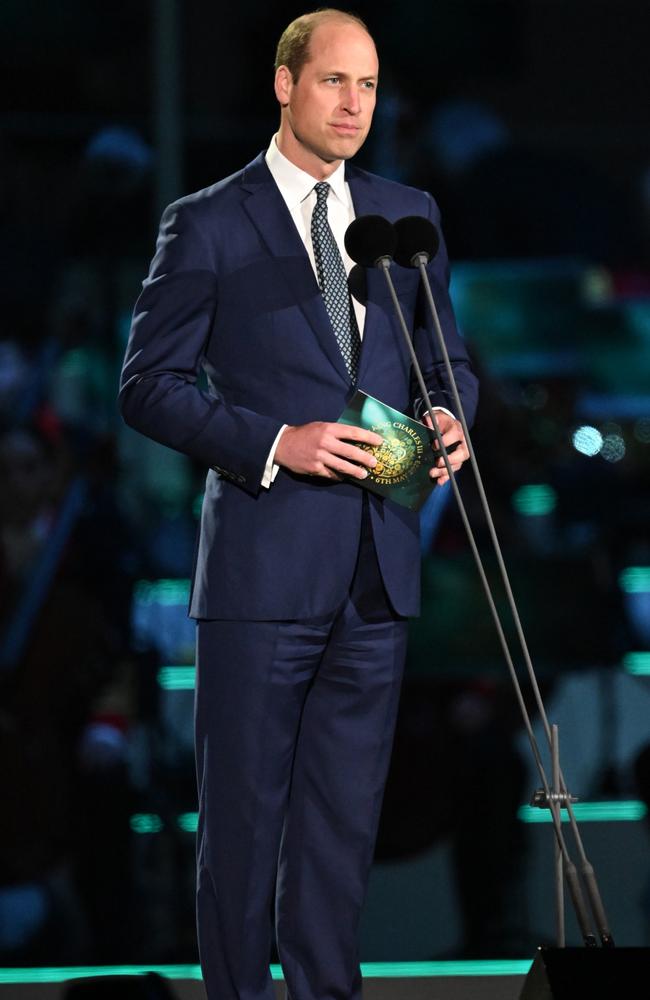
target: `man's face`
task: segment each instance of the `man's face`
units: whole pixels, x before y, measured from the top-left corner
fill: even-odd
[[[303,67],[297,82],[293,81],[287,67],[280,67],[276,74],[276,94],[284,109],[278,142],[280,150],[297,166],[319,178],[329,175],[340,161],[352,157],[362,145],[369,131],[376,100],[378,61],[374,43],[368,34],[354,23],[333,20],[319,25],[312,34],[308,60]]]

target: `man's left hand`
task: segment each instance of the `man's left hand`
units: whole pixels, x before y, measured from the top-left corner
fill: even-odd
[[[442,436],[442,440],[447,450],[453,445],[458,444],[449,455],[450,466],[454,473],[458,472],[462,465],[470,457],[462,427],[459,421],[443,411],[434,411],[437,423]],[[435,460],[435,464],[430,470],[429,474],[440,486],[449,481],[449,475],[442,456]],[[429,428],[433,428],[429,414],[425,413],[422,419]],[[438,451],[437,444],[435,441],[433,445],[434,451]]]

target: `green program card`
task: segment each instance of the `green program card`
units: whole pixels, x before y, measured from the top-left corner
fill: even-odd
[[[355,480],[359,485],[411,509],[419,510],[429,496],[434,485],[428,473],[434,462],[431,447],[436,436],[426,426],[359,390],[354,396],[338,420],[339,423],[360,427],[376,432],[385,439],[381,446],[360,445],[363,449],[372,453],[377,459],[377,464],[364,480]]]

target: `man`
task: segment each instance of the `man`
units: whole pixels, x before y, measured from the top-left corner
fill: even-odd
[[[418,515],[371,495],[357,485],[375,459],[358,445],[381,443],[377,434],[335,423],[357,386],[403,412],[414,405],[410,363],[381,274],[369,272],[365,307],[350,301],[343,269],[350,269],[342,234],[355,215],[379,213],[393,220],[416,213],[440,221],[431,197],[347,166],[369,132],[379,69],[374,43],[362,21],[340,11],[325,10],[296,19],[279,42],[275,83],[282,121],[268,149],[239,173],[169,207],[163,217],[156,255],[136,308],[123,374],[122,411],[132,427],[209,465],[190,611],[198,620],[196,738],[200,807],[198,854],[198,925],[202,966],[209,1000],[272,1000],[269,966],[274,892],[279,953],[291,1000],[360,999],[357,934],[390,752],[406,641],[406,617],[419,611]],[[451,398],[418,295],[418,273],[395,268],[395,281],[435,405],[445,407]],[[447,342],[469,418],[476,402],[475,381],[456,330],[447,291],[447,262],[443,250],[430,269]],[[443,409],[439,420],[456,470],[468,456],[460,425]],[[209,374],[210,390],[204,393],[194,384],[201,364]],[[430,475],[442,483],[448,478],[439,460]]]

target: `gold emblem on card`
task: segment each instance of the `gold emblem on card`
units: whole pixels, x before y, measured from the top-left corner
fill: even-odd
[[[363,449],[373,454],[377,460],[377,465],[368,473],[379,485],[393,485],[408,480],[420,463],[424,451],[421,440],[413,429],[399,421],[388,421],[372,425],[371,429],[383,437],[383,442],[380,446],[360,445]]]

